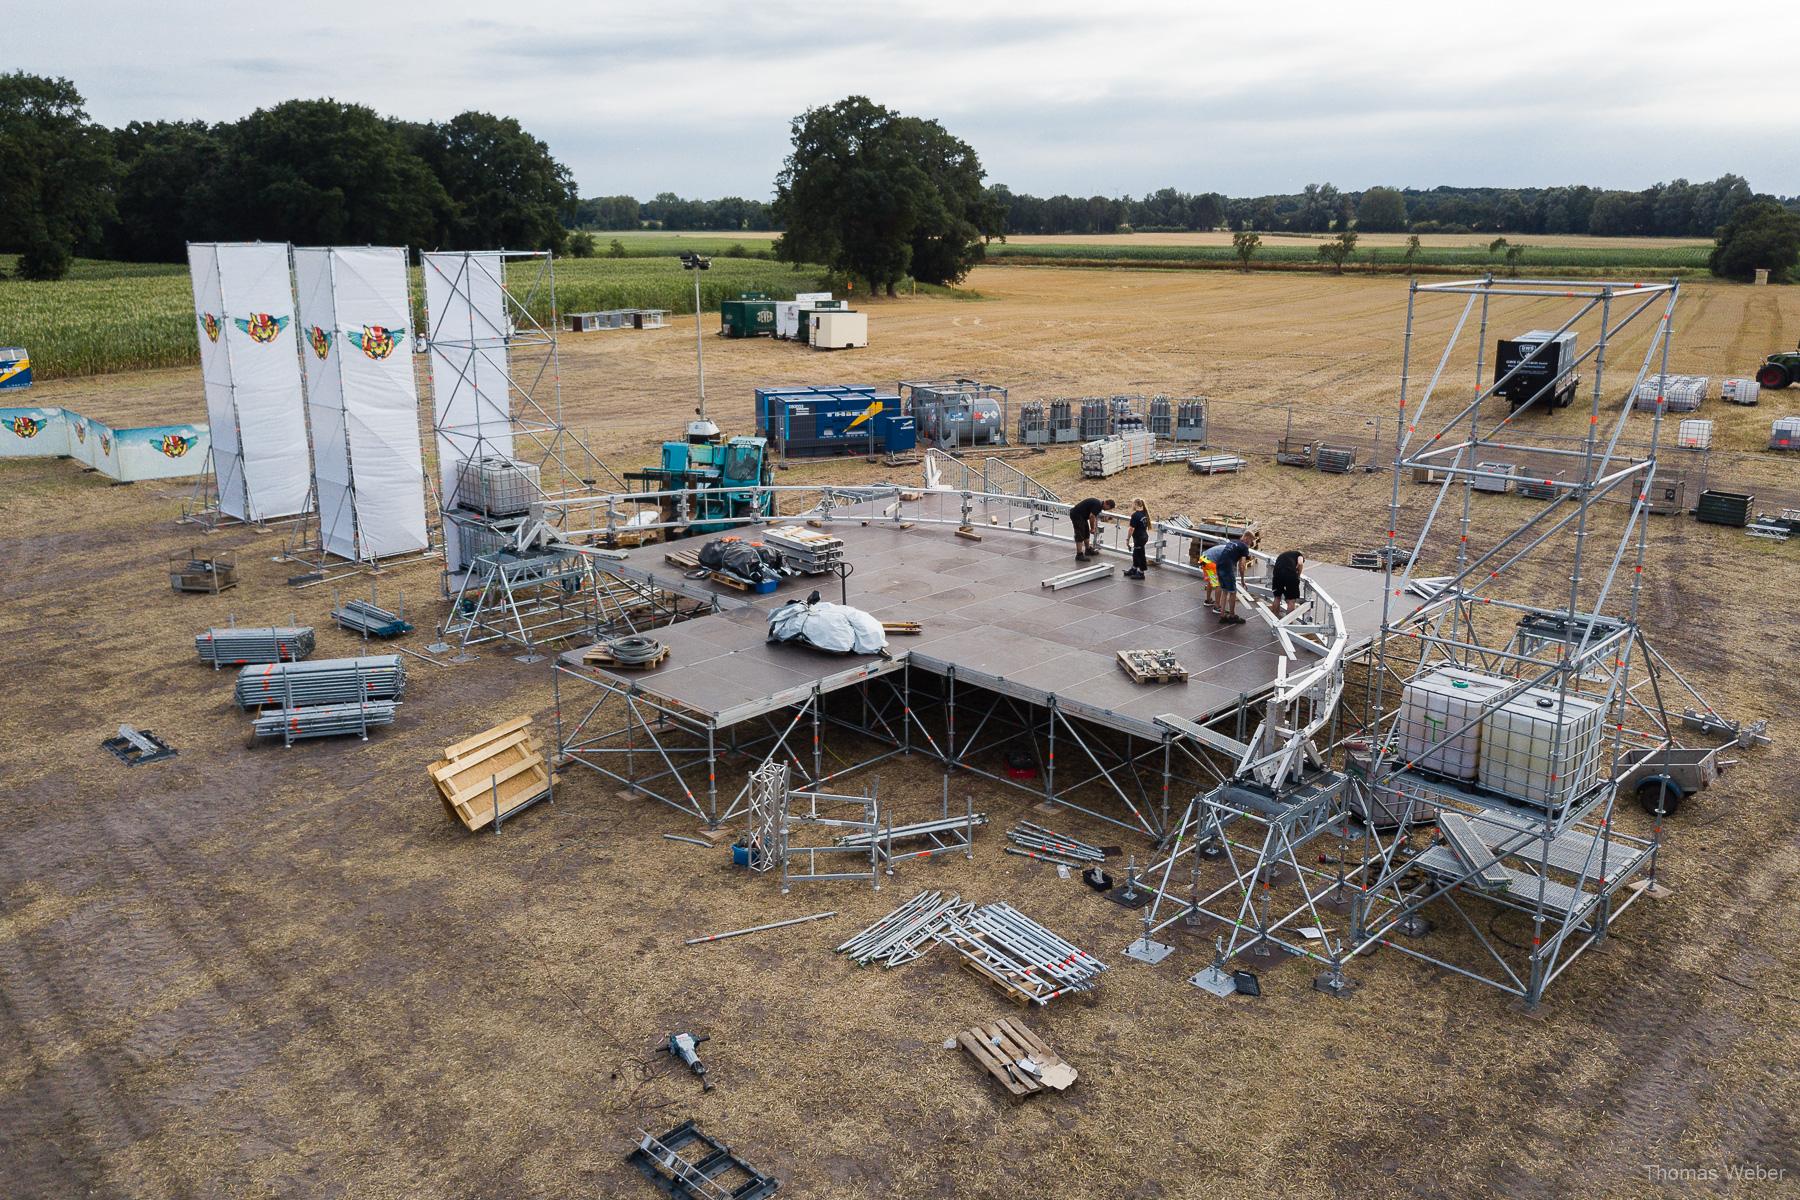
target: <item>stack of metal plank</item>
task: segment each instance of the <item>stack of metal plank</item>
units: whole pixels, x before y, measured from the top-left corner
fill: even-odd
[[[1041,1006],[1060,996],[1092,990],[1107,967],[1101,961],[1001,901],[973,909],[967,916],[951,919],[940,939],[965,958],[970,967],[1016,998]]]
[[[383,638],[393,637],[413,630],[414,626],[406,621],[398,614],[377,606],[373,602],[354,599],[331,611],[330,615],[337,624],[354,633]]]
[[[1710,386],[1710,376],[1669,374],[1665,376],[1650,376],[1645,378],[1634,394],[1634,408],[1646,411],[1655,411],[1660,396],[1666,403],[1666,412],[1685,412],[1697,410],[1707,396]]]
[[[1321,444],[1316,450],[1316,467],[1319,471],[1327,473],[1347,473],[1354,464],[1356,455],[1354,448]]]
[[[1042,857],[1054,860],[1069,860],[1069,865],[1104,863],[1106,852],[1101,848],[1028,821],[1021,821],[1006,832],[1008,840],[1014,843],[1014,847],[1008,847],[1006,852],[1028,857]]]
[[[805,574],[823,574],[834,570],[842,560],[844,545],[841,539],[800,525],[789,525],[766,530],[760,535],[763,541],[781,552],[787,564]]]
[[[219,665],[265,664],[304,659],[313,652],[316,643],[312,627],[237,627],[211,628],[195,636],[195,649],[201,661]]]
[[[235,701],[244,709],[278,706],[293,708],[350,704],[365,700],[398,700],[404,692],[405,670],[397,654],[356,658],[248,666],[240,671],[235,684]]]
[[[365,734],[368,728],[392,723],[397,706],[393,700],[373,700],[363,703],[326,704],[289,709],[279,708],[265,709],[255,716],[253,726],[256,736],[282,737],[288,742],[312,737]]]
[[[1080,452],[1081,475],[1092,478],[1104,478],[1121,472],[1129,468],[1146,465],[1152,462],[1156,453],[1156,439],[1148,431],[1138,430],[1102,438],[1082,444]]]

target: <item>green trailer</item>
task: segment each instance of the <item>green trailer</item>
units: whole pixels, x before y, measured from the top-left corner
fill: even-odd
[[[722,301],[720,335],[729,338],[743,338],[761,336],[773,336],[775,332],[775,302],[763,292],[745,292],[735,299]]]

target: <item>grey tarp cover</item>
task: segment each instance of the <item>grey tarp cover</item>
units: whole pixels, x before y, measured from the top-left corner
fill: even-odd
[[[887,644],[886,635],[879,621],[866,612],[852,607],[820,601],[808,603],[793,600],[772,610],[769,615],[769,640],[780,642],[799,641],[819,649],[838,653],[871,654],[884,650]]]

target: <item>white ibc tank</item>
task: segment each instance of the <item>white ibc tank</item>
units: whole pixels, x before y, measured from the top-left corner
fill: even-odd
[[[1489,713],[1482,728],[1479,781],[1483,788],[1512,798],[1556,809],[1585,792],[1594,782],[1600,770],[1603,706],[1572,695],[1561,701],[1555,692],[1532,688]]]
[[[1398,731],[1401,757],[1419,768],[1457,779],[1472,780],[1477,777],[1481,735],[1481,715],[1485,701],[1508,685],[1508,680],[1445,666],[1406,685],[1403,693]]]

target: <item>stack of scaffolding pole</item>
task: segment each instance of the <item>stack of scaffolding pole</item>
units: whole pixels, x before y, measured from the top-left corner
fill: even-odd
[[[1022,821],[1007,831],[1007,838],[1016,845],[1025,849],[1087,863],[1102,863],[1107,856],[1101,848],[1027,821]]]
[[[226,627],[210,629],[195,636],[195,649],[201,661],[219,665],[235,665],[273,663],[303,659],[312,653],[315,647],[314,630],[309,627]]]
[[[363,733],[370,727],[392,723],[397,706],[392,700],[373,700],[363,703],[330,704],[288,709],[266,709],[256,715],[253,725],[256,736],[283,737],[289,742],[305,738]]]
[[[864,966],[879,962],[887,969],[920,957],[927,952],[954,919],[966,918],[973,907],[954,894],[947,897],[940,891],[923,891],[837,947],[835,952],[847,955],[858,964]]]
[[[1106,966],[1102,962],[1004,903],[992,903],[973,910],[965,919],[951,920],[941,939],[962,955],[975,969],[1012,995],[1041,1006],[1060,996],[1093,989]]]
[[[368,601],[352,599],[330,613],[332,619],[341,627],[354,633],[385,638],[412,631],[414,627],[399,615]]]
[[[240,671],[235,684],[235,699],[241,708],[248,709],[276,706],[289,709],[326,705],[353,705],[364,700],[398,700],[404,692],[405,671],[397,654],[357,658],[247,666]]]

